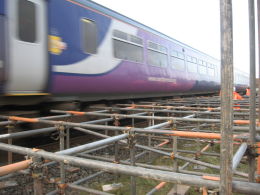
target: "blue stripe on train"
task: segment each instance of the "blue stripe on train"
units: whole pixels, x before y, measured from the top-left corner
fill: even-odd
[[[5,0],[0,0],[0,15],[4,15],[5,13]]]
[[[50,55],[50,61],[51,65],[66,65],[75,63],[84,59],[90,56],[90,55],[84,52],[82,48],[82,34],[81,19],[86,18],[95,21],[98,31],[98,47],[102,43],[108,30],[111,23],[111,19],[85,8],[67,1],[61,0],[57,0],[53,1],[49,1],[48,6],[49,16],[48,14],[49,26],[49,35],[58,36],[62,38],[62,41],[66,43],[67,47],[60,55]]]

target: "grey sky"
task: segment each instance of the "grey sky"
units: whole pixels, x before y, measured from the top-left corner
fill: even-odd
[[[220,27],[219,4],[219,0],[155,0],[93,0],[96,2],[151,27],[180,41],[185,43],[210,55],[219,59],[220,59]],[[235,67],[245,72],[249,72],[249,60],[248,15],[248,7],[247,0],[233,0],[233,4],[234,52],[234,63]]]

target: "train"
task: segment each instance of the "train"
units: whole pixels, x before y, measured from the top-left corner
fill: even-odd
[[[89,0],[0,0],[0,105],[27,105],[45,102],[59,102],[74,101],[83,102],[105,100],[128,99],[154,97],[216,93],[220,90],[220,61],[202,52],[117,12]],[[237,90],[244,90],[248,85],[248,74],[235,70],[234,79]]]

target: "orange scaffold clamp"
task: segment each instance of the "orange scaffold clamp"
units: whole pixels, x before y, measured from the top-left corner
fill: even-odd
[[[247,88],[246,91],[246,96],[250,96],[250,88]]]

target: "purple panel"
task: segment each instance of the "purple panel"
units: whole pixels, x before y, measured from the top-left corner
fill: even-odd
[[[186,92],[192,89],[197,83],[198,75],[193,73],[193,74],[188,73],[185,71],[178,71],[171,69],[169,64],[167,68],[162,68],[143,64],[139,64],[126,61],[122,63],[115,69],[108,74],[92,76],[84,75],[78,75],[54,74],[52,80],[52,93],[57,94],[68,93],[66,94],[73,93],[89,94],[100,93],[145,93],[152,92],[157,93]],[[172,50],[173,49],[181,51],[181,47],[169,41],[158,36],[139,29],[138,35],[144,39],[145,48],[148,40],[161,44]],[[147,61],[146,49],[144,49],[144,62]],[[177,82],[170,82],[175,81]]]
[[[57,93],[133,93],[156,92],[162,92],[185,91],[191,89],[195,81],[186,81],[180,73],[177,77],[176,83],[171,82],[151,81],[147,80],[150,75],[146,65],[142,64],[137,64],[129,62],[126,62],[121,64],[118,68],[108,74],[97,76],[84,76],[62,75],[58,74],[53,76],[53,84],[52,93],[56,94]],[[172,78],[176,78],[173,75]],[[156,76],[161,76],[159,75],[153,75]]]

